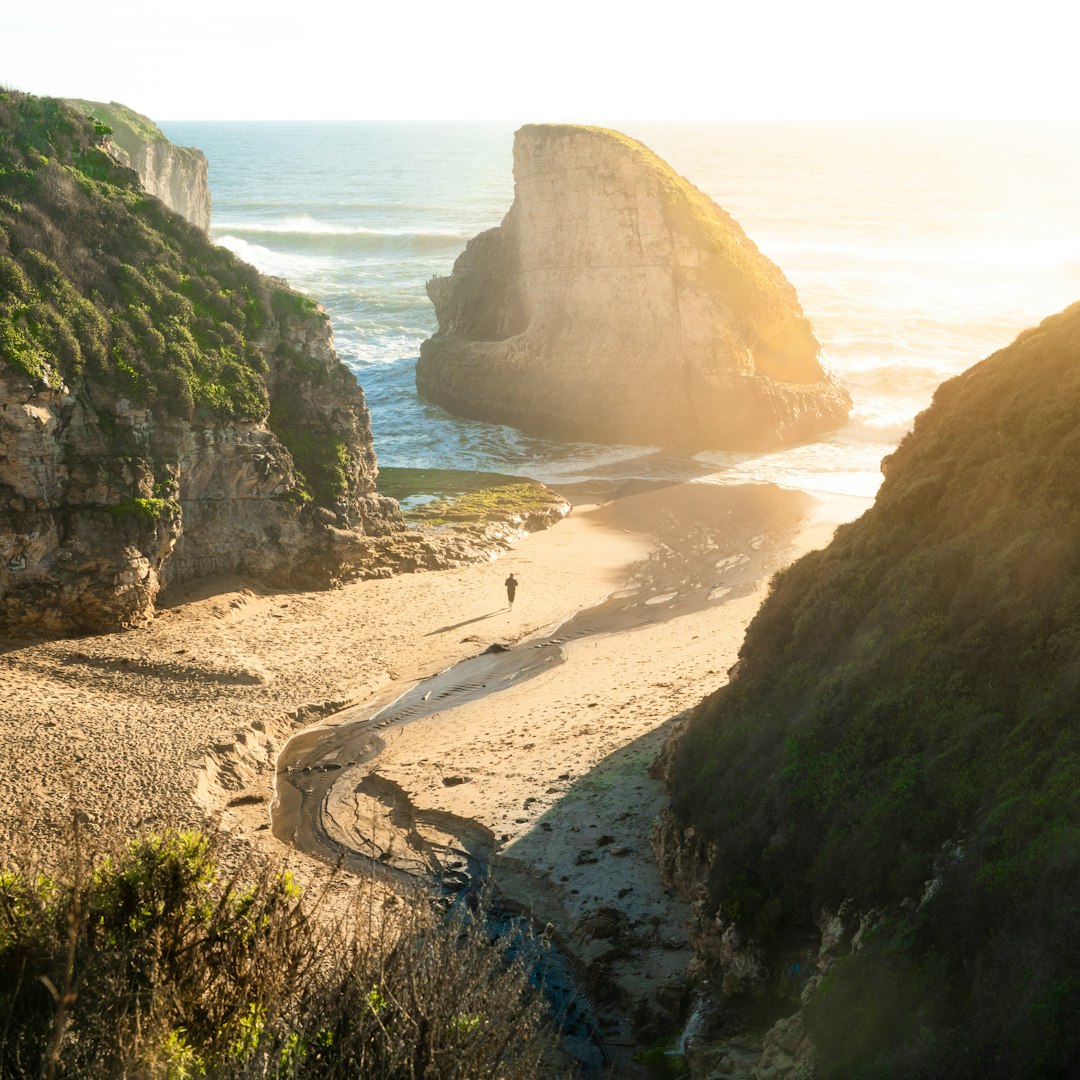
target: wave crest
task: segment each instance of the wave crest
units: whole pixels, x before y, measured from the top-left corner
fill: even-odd
[[[400,253],[421,253],[460,250],[470,238],[456,231],[439,230],[419,231],[370,228],[362,226],[341,226],[320,222],[308,216],[273,222],[248,223],[236,222],[213,222],[212,234],[219,243],[230,237],[274,250],[304,254],[342,257]]]

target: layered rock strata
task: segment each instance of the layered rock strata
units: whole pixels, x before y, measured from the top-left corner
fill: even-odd
[[[336,504],[319,506],[310,500],[292,454],[265,420],[176,419],[84,380],[37,386],[21,374],[0,368],[0,629],[50,632],[109,629],[133,624],[152,615],[158,594],[169,587],[217,573],[239,573],[271,581],[322,582],[372,560],[365,539],[400,527],[397,504],[374,493],[376,469],[368,415],[361,390],[334,353],[328,322],[324,316],[303,323],[272,326],[261,343],[278,393],[293,397],[298,424],[322,437],[336,437],[347,462],[347,486]],[[278,352],[282,342],[293,342],[303,363],[317,369],[322,379],[311,380]]]
[[[209,230],[212,208],[208,177],[208,160],[200,149],[175,146],[150,119],[117,102],[103,103],[71,98],[70,103],[80,111],[112,129],[106,146],[118,162],[132,169],[138,174],[143,188],[149,193],[161,199],[167,206],[204,232]]]
[[[103,149],[93,123],[60,102],[0,90],[0,170],[6,181],[0,201],[0,632],[99,630],[129,625],[150,616],[161,589],[210,574],[237,572],[275,581],[325,582],[370,562],[370,538],[404,526],[396,503],[375,493],[376,466],[367,407],[357,381],[336,356],[327,315],[318,305],[234,258],[144,192],[133,172],[116,164]]]
[[[426,286],[438,319],[438,332],[422,345],[416,383],[422,395],[456,413],[557,437],[690,448],[762,448],[807,439],[845,422],[851,399],[819,362],[820,348],[790,283],[721,208],[641,144],[614,131],[568,125],[526,125],[516,133],[514,147],[515,200],[500,226],[471,239],[449,276],[433,278]]]

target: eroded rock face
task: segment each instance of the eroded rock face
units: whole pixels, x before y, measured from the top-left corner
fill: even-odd
[[[204,232],[208,231],[211,218],[211,197],[208,181],[208,162],[203,152],[195,148],[175,146],[150,119],[117,102],[104,103],[71,98],[71,105],[113,128],[106,147],[116,160],[137,172],[144,189]]]
[[[820,347],[788,281],[721,208],[640,143],[609,130],[565,125],[526,125],[516,133],[514,148],[515,201],[500,226],[471,239],[448,277],[434,277],[426,286],[438,317],[439,331],[422,346],[416,381],[422,395],[461,415],[507,423],[550,436],[692,448],[761,448],[806,439],[845,422],[851,399],[819,363]]]
[[[325,312],[270,324],[260,345],[270,367],[271,399],[287,397],[296,425],[317,437],[329,431],[344,449],[348,476],[343,495],[333,508],[307,502],[292,456],[266,422],[174,418],[119,397],[91,381],[51,386],[0,366],[0,629],[51,633],[118,628],[148,618],[162,589],[214,573],[238,572],[273,581],[318,581],[368,558],[367,538],[403,527],[396,503],[374,493],[376,470],[367,410],[360,387],[336,357]]]
[[[102,142],[108,133],[81,108],[53,99],[0,90],[0,168],[8,184],[0,201],[0,634],[115,629],[150,616],[159,590],[212,574],[236,571],[272,582],[328,583],[341,573],[363,573],[371,561],[372,538],[405,526],[396,503],[375,494],[376,467],[367,407],[357,382],[336,356],[327,314],[318,304],[241,262],[144,190],[135,171],[117,163]]]

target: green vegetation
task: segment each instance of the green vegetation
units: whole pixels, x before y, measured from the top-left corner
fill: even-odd
[[[479,489],[405,509],[406,520],[413,523],[435,527],[454,524],[499,522],[526,518],[533,514],[546,511],[564,501],[544,485],[534,481],[525,481],[520,483]]]
[[[303,501],[313,500],[321,505],[332,506],[347,495],[353,485],[354,462],[346,444],[326,422],[318,423],[295,408],[303,399],[287,399],[275,402],[270,411],[268,425],[292,456],[299,475],[300,486],[298,496]]]
[[[504,963],[501,942],[492,943],[477,922],[433,916],[424,899],[384,910],[369,888],[348,926],[304,898],[288,873],[271,868],[226,874],[213,841],[196,831],[144,835],[91,857],[76,832],[69,866],[61,874],[45,874],[29,859],[0,869],[0,1075],[8,1079],[142,1077],[166,1080],[282,1078],[404,1080],[498,1077],[521,1080],[553,1075],[541,1063],[552,1047],[541,1003],[520,966]]]
[[[380,467],[377,482],[378,492],[401,502],[418,496],[449,497],[493,487],[514,484],[527,483],[526,478],[503,474],[469,470]]]
[[[151,408],[160,418],[268,421],[292,454],[307,484],[307,497],[332,506],[354,483],[351,455],[328,419],[313,423],[299,389],[319,388],[332,374],[323,356],[310,357],[283,342],[271,358],[259,348],[268,328],[325,318],[315,302],[265,278],[140,190],[136,174],[118,164],[99,146],[102,125],[139,116],[114,104],[91,119],[60,101],[0,91],[0,362],[42,386],[76,388],[87,383]],[[291,379],[285,403],[270,410],[270,360],[277,364],[276,380]]]
[[[779,954],[818,917],[851,897],[857,910],[883,913],[863,948],[836,966],[808,1009],[823,1076],[1050,1077],[1068,1075],[1080,1060],[1080,730],[1080,363],[1080,305],[1073,306],[938,390],[933,406],[887,463],[885,484],[873,509],[781,575],[746,636],[738,678],[700,706],[677,750],[673,779],[674,811],[717,846],[711,896],[729,918]]]
[[[686,1056],[679,1052],[671,1039],[644,1050],[637,1051],[634,1055],[634,1061],[645,1067],[650,1075],[662,1080],[688,1080],[690,1074]]]
[[[58,101],[5,92],[0,95],[0,174],[6,199],[0,202],[0,333],[3,361],[34,379],[53,385],[87,376],[106,383],[133,400],[188,419],[197,411],[215,417],[259,420],[267,416],[266,362],[254,341],[271,316],[271,298],[259,274],[140,191],[136,177],[100,150],[94,124]]]
[[[117,517],[131,517],[146,523],[154,523],[167,514],[179,511],[179,505],[173,501],[156,497],[154,498],[135,498],[129,499],[109,508],[109,512]]]
[[[441,469],[380,468],[377,480],[377,490],[401,503],[406,520],[414,524],[438,528],[446,525],[481,524],[519,519],[546,512],[566,502],[563,498],[541,483],[522,477],[480,471]]]
[[[83,99],[65,99],[65,104],[70,105],[81,115],[91,117],[99,127],[106,128],[98,135],[122,133],[127,132],[144,143],[167,142],[166,136],[149,118],[120,103],[114,102],[107,103],[90,101]]]

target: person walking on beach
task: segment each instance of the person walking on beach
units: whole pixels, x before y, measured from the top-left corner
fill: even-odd
[[[507,594],[509,605],[509,610],[512,611],[518,583],[512,572],[504,582]]]

